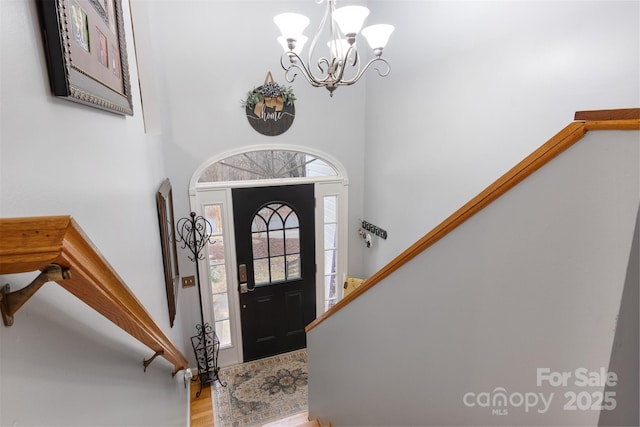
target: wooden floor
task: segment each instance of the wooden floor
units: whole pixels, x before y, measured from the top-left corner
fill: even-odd
[[[201,395],[196,399],[196,394],[199,389],[199,381],[191,381],[190,390],[190,427],[214,427],[213,404],[210,386],[203,389]],[[261,427],[292,427],[302,425],[308,421],[308,415],[306,412],[267,424],[262,425]]]
[[[205,387],[202,391],[201,395],[196,399],[196,394],[199,389],[199,381],[191,381],[190,390],[190,427],[210,427],[214,426],[213,419],[213,405],[211,393],[211,387]]]

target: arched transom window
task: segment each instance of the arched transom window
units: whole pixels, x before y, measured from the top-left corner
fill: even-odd
[[[261,285],[301,279],[300,238],[298,216],[291,206],[283,203],[271,203],[261,208],[254,217],[251,225],[254,278],[256,285]]]
[[[312,177],[337,177],[338,173],[335,168],[325,161],[313,155],[297,151],[269,149],[267,150],[259,150],[233,155],[209,165],[202,173],[198,179],[198,183],[253,180]]]

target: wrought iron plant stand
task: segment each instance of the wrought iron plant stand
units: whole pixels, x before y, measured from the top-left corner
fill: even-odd
[[[191,381],[200,381],[200,388],[195,397],[200,397],[203,386],[212,384],[217,380],[224,388],[226,384],[219,379],[218,355],[220,343],[214,329],[209,323],[205,323],[204,319],[198,260],[204,259],[202,251],[210,241],[212,232],[211,224],[202,216],[196,216],[195,212],[190,212],[190,218],[184,217],[177,222],[176,241],[182,244],[183,249],[188,248],[193,255],[188,258],[195,263],[197,286],[200,308],[201,323],[196,326],[197,334],[191,337],[192,344],[198,366],[198,378]]]

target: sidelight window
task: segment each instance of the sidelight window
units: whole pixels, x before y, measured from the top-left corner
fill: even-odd
[[[212,227],[211,241],[208,246],[208,256],[212,295],[212,300],[216,335],[219,337],[221,349],[232,345],[230,326],[229,300],[225,258],[225,250],[222,219],[221,205],[204,205],[205,217]]]
[[[324,307],[325,311],[332,307],[338,301],[338,280],[337,276],[338,266],[338,227],[337,204],[338,200],[337,196],[333,195],[324,197],[324,212],[323,229],[324,233],[323,237],[324,245],[324,297],[325,295]]]
[[[271,203],[261,208],[255,216],[251,224],[254,280],[256,285],[261,285],[301,279],[300,240],[298,216],[289,205],[282,203]]]

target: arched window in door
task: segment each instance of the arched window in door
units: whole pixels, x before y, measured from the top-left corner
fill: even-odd
[[[300,238],[298,217],[296,213],[289,205],[282,203],[272,203],[261,208],[255,215],[251,225],[254,279],[256,286],[294,280],[301,278]]]

